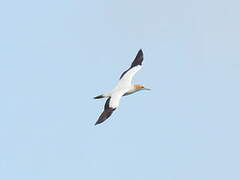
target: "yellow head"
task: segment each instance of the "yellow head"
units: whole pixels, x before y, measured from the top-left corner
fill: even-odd
[[[134,84],[134,89],[135,91],[142,90],[151,90],[149,88],[145,88],[143,85],[139,84]]]

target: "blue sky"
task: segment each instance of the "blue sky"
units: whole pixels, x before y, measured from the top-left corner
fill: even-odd
[[[14,0],[0,2],[0,49],[0,95],[0,179],[9,180],[44,180],[86,179],[111,180],[134,179],[143,180],[147,179],[160,180],[201,180],[224,179],[239,180],[240,154],[239,133],[240,119],[240,57],[239,44],[240,40],[239,1],[206,0],[198,1],[185,0],[155,1],[126,0],[118,1],[103,0],[97,1],[56,0],[46,1]],[[93,126],[102,110],[105,100],[93,100],[94,96],[110,90],[115,84],[122,72],[126,70],[141,47],[145,54],[144,66],[134,79],[135,83],[141,83],[153,90],[149,92],[140,92],[122,99],[120,106],[106,122],[98,126]]]

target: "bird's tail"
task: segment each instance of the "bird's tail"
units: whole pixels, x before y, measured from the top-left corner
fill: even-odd
[[[93,98],[96,99],[104,98],[106,97],[102,94],[100,95],[99,95]]]

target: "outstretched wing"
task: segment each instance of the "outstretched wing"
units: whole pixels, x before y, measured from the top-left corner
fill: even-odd
[[[124,93],[119,92],[115,92],[117,93],[112,94],[112,96],[108,98],[106,102],[104,107],[104,111],[102,113],[99,117],[96,123],[95,124],[95,125],[99,124],[103,122],[110,117],[113,112],[119,105],[120,100],[123,94]]]
[[[111,97],[109,97],[106,102],[104,107],[104,111],[102,113],[99,117],[96,123],[95,124],[95,125],[99,124],[103,122],[108,118],[110,117],[113,112],[116,108],[112,108],[109,106]]]
[[[142,49],[140,49],[137,54],[135,58],[130,67],[131,68],[129,68],[121,74],[120,79],[122,79],[125,74],[130,70],[135,67],[139,65],[141,66],[143,61],[143,53]]]
[[[137,72],[141,69],[143,60],[143,51],[140,49],[137,54],[134,60],[129,68],[125,71],[124,71],[120,77],[119,84],[125,84],[130,85],[133,77]]]
[[[140,49],[137,54],[134,60],[131,65],[127,70],[123,72],[117,85],[115,88],[117,91],[114,92],[107,100],[104,107],[104,111],[102,113],[99,117],[95,125],[99,124],[103,122],[110,117],[113,112],[119,105],[120,100],[122,96],[126,93],[125,88],[120,88],[123,87],[130,86],[133,77],[141,68],[143,60],[143,51]],[[119,89],[122,89],[120,92]]]

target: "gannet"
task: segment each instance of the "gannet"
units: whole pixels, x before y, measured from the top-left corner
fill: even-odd
[[[139,84],[132,84],[132,79],[135,74],[141,69],[143,60],[143,51],[140,49],[137,54],[131,65],[127,70],[122,73],[118,82],[114,89],[111,92],[102,94],[98,96],[94,97],[94,99],[107,98],[104,108],[104,110],[96,122],[95,125],[99,124],[103,122],[108,118],[109,118],[119,105],[120,100],[122,96],[124,96],[129,95],[141,90],[151,90],[149,89],[144,87],[143,85]]]

